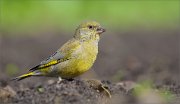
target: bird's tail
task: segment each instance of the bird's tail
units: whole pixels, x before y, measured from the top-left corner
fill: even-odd
[[[18,81],[32,76],[37,75],[36,72],[31,72],[24,74],[20,76],[14,78],[11,80],[17,80]]]

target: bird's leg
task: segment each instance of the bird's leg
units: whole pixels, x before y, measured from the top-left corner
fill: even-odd
[[[57,85],[58,83],[59,85],[62,80],[61,76],[60,78],[59,76],[58,78]]]

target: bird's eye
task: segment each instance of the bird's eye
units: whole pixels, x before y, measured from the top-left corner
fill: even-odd
[[[90,25],[90,26],[87,27],[90,29],[92,29],[94,27]]]

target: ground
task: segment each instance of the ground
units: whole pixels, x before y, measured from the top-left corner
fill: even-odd
[[[149,92],[145,90],[143,96],[134,94],[135,91],[138,86],[135,86],[133,82],[110,83],[109,81],[104,81],[100,83],[92,85],[92,83],[89,83],[88,80],[76,80],[76,79],[72,81],[64,80],[60,83],[55,83],[57,82],[50,81],[46,84],[41,84],[34,86],[30,87],[22,84],[18,84],[14,87],[7,85],[1,81],[0,98],[1,103],[16,104],[70,104],[120,104],[118,103],[127,104],[179,104],[180,102],[180,86],[173,84],[159,86],[155,86],[151,89],[148,89],[152,92]],[[110,94],[110,95],[100,88],[96,85],[100,86],[98,85],[102,84],[107,90]],[[168,99],[168,100],[163,98],[165,97],[158,94],[160,94],[167,95]],[[170,91],[172,95],[168,95],[167,91]],[[132,87],[131,88],[127,87],[127,85]],[[153,97],[157,97],[159,99],[157,99]],[[94,80],[92,81],[96,81],[98,80]]]
[[[23,73],[27,72],[27,70],[41,61],[58,49],[62,44],[68,40],[72,36],[65,33],[39,33],[42,35],[28,36],[13,36],[1,35],[1,40],[0,69],[0,103],[17,104],[57,104],[61,103],[64,104],[103,104],[133,104],[179,104],[180,102],[179,57],[179,30],[161,30],[155,31],[145,30],[141,31],[123,32],[116,32],[112,33],[107,31],[102,38],[100,42],[99,53],[95,63],[91,70],[79,77],[71,81],[63,80],[60,84],[56,83],[57,78],[33,77],[18,82],[9,80],[12,78]]]

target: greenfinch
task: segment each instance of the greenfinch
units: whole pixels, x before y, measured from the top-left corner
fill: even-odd
[[[100,35],[105,31],[104,27],[103,29],[100,24],[94,21],[89,21],[81,23],[75,31],[73,38],[68,41],[59,49],[53,54],[48,58],[44,60],[39,64],[36,66],[30,69],[28,73],[22,75],[15,78],[13,79],[16,80],[21,80],[28,77],[35,76],[42,76],[57,77],[65,79],[71,79],[82,74],[91,68],[96,59],[98,52],[98,43],[100,39]]]

